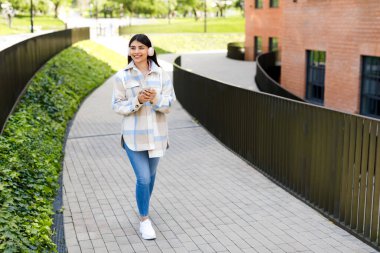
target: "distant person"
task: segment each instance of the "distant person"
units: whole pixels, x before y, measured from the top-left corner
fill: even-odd
[[[6,2],[2,4],[0,1],[0,5],[3,10],[2,9],[3,14],[7,19],[8,23],[8,27],[11,28],[12,28],[12,18],[14,17],[15,13],[15,12],[11,4],[7,2]]]
[[[143,34],[138,34],[133,36],[129,42],[128,55],[128,61],[129,65],[123,70],[119,71],[116,75],[113,92],[112,105],[114,111],[124,116],[122,122],[122,146],[125,149],[136,176],[136,196],[137,204],[140,216],[140,232],[143,239],[149,240],[157,238],[149,217],[149,206],[155,180],[157,167],[160,157],[162,157],[168,147],[168,131],[166,115],[173,103],[176,99],[172,83],[169,77],[158,64],[155,51],[149,38]]]

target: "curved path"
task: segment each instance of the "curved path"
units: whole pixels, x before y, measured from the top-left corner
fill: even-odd
[[[85,252],[256,252],[376,252],[375,250],[333,224],[318,213],[277,186],[223,146],[192,119],[177,102],[169,116],[170,148],[164,158],[160,161],[155,189],[152,199],[151,217],[157,233],[156,241],[142,241],[138,234],[138,220],[134,194],[134,174],[126,156],[120,147],[119,133],[121,117],[111,111],[111,83],[107,82],[84,101],[74,120],[68,137],[65,151],[63,180],[64,188],[64,216],[66,240],[69,253]]]

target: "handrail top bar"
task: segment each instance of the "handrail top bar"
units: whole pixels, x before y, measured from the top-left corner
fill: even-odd
[[[2,49],[0,52],[4,52],[15,46],[20,45],[23,43],[24,43],[29,40],[41,37],[50,35],[54,33],[60,32],[69,31],[80,29],[86,29],[86,28],[90,29],[91,28],[87,26],[85,27],[71,28],[59,30],[50,31],[42,34],[39,34],[35,36],[24,38],[19,41],[16,43]]]
[[[55,55],[66,48],[81,40],[89,39],[89,27],[83,27],[47,32],[30,37],[22,38],[16,43],[0,50],[0,56],[1,74],[5,76],[0,82],[0,86],[4,88],[4,92],[1,97],[0,103],[1,107],[0,114],[0,135],[1,135],[10,116],[16,108],[19,101],[29,85],[31,79],[40,68],[50,59]],[[27,65],[21,68],[19,62],[23,62]],[[34,55],[31,58],[30,54]]]
[[[329,108],[324,107],[319,105],[309,103],[295,100],[272,94],[260,91],[256,91],[247,89],[242,87],[231,85],[225,82],[213,79],[197,73],[195,73],[182,67],[176,63],[177,59],[181,59],[181,55],[178,55],[173,62],[173,66],[183,71],[197,75],[207,79],[210,80],[226,85],[231,86],[235,88],[244,90],[265,95],[266,96],[268,96],[280,99],[290,102],[297,103],[307,106],[311,107],[318,108],[332,112],[340,113],[349,116],[353,116],[368,120],[372,120],[380,123],[380,119],[373,118],[358,114],[351,114],[351,113],[335,109]]]
[[[215,81],[221,83],[219,84],[224,84],[238,88],[244,90],[251,91],[253,90],[243,87],[234,85],[234,84],[222,81],[217,79],[213,79],[209,77],[205,76],[201,74],[196,73],[188,69],[186,69],[179,65],[175,62],[179,57],[180,59],[182,55],[178,55],[173,62],[173,66],[175,65],[177,67],[190,73],[193,73],[206,79],[209,80]]]
[[[270,76],[267,73],[263,68],[260,63],[260,61],[259,61],[262,56],[265,56],[272,53],[280,53],[278,52],[280,51],[276,50],[271,52],[260,54],[256,59],[256,66],[262,71],[265,76],[275,84],[277,85],[277,87],[287,92],[290,92],[285,89],[276,81]],[[292,94],[293,96],[297,98],[301,101],[303,101],[305,100],[296,95]]]

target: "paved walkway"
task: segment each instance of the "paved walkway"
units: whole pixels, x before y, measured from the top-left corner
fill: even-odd
[[[177,103],[169,116],[170,148],[159,164],[157,179],[151,205],[151,217],[157,233],[157,239],[153,241],[141,240],[137,230],[139,224],[134,193],[135,177],[126,155],[120,148],[120,138],[119,134],[121,118],[110,109],[112,87],[111,82],[107,82],[84,101],[74,120],[66,144],[64,163],[64,209],[66,241],[69,253],[84,252],[263,252],[377,252],[370,247],[333,224],[318,213],[273,183],[223,146],[204,129],[195,122]]]

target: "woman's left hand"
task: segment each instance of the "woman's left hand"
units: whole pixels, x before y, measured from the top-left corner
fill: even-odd
[[[155,89],[151,88],[152,89],[148,89],[144,90],[145,95],[148,97],[149,97],[149,101],[152,102],[152,100],[156,97],[156,93],[157,94]]]

